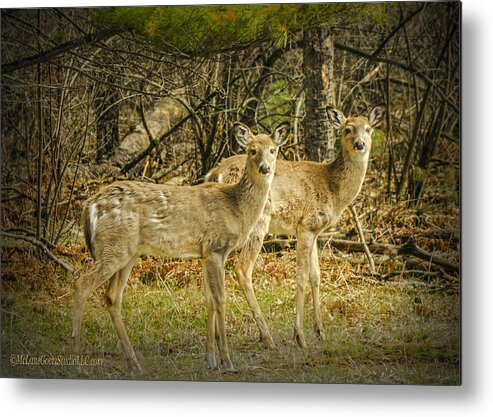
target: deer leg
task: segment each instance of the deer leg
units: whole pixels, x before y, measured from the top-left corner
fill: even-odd
[[[316,238],[312,248],[310,262],[310,272],[309,277],[311,286],[313,302],[314,322],[314,328],[316,333],[319,340],[324,340],[324,335],[320,311],[319,291],[320,283],[320,269],[319,265],[317,243],[316,245]]]
[[[215,344],[214,345],[214,350],[215,352],[215,348],[219,345],[219,331],[218,326],[217,319],[213,306],[213,304],[211,304],[211,312],[210,317],[211,323],[209,324],[208,322],[208,328],[210,324],[210,326],[213,327]],[[209,303],[213,302],[212,301],[212,298],[208,284],[204,278],[206,289],[205,287],[206,293],[206,304],[209,309]]]
[[[254,319],[259,329],[262,341],[266,347],[271,349],[275,347],[275,345],[264,317],[255,296],[252,284],[252,275],[255,262],[262,246],[264,234],[252,234],[240,253],[238,262],[235,268],[235,272],[241,288],[252,311]]]
[[[297,256],[296,297],[296,308],[295,327],[294,332],[296,340],[300,348],[305,349],[307,346],[304,335],[303,326],[304,303],[306,283],[310,274],[311,258],[311,253],[316,239],[316,235],[309,231],[298,230],[297,235]]]
[[[120,271],[113,275],[105,295],[106,307],[110,314],[122,347],[126,359],[131,370],[143,373],[142,368],[138,361],[131,343],[121,315],[121,307],[124,289],[127,282],[136,259],[137,258],[132,258]]]
[[[215,255],[203,261],[204,269],[207,276],[207,281],[209,285],[211,300],[212,298],[212,307],[215,314],[215,319],[217,322],[217,326],[219,337],[219,349],[223,365],[227,371],[235,372],[235,369],[230,358],[228,345],[226,335],[225,323],[226,303],[225,287],[224,264],[224,257],[218,255]],[[214,323],[210,323],[211,318],[209,316],[209,333],[214,329]],[[214,336],[208,335],[208,341],[214,341]]]
[[[80,343],[80,336],[82,317],[84,307],[89,297],[93,291],[92,285],[85,285],[82,283],[80,283],[81,278],[77,284],[73,307],[72,320],[72,329],[71,340],[72,350],[76,355],[79,351]]]
[[[81,326],[82,320],[83,310],[86,303],[91,294],[114,274],[115,274],[118,268],[112,264],[108,264],[96,261],[86,274],[84,274],[77,280],[74,299],[72,321],[72,332],[71,336],[72,342],[72,350],[75,354],[79,351]]]
[[[203,263],[204,275],[204,283],[205,297],[206,303],[208,310],[208,329],[206,345],[206,357],[208,365],[212,369],[217,369],[216,353],[215,355],[216,347],[216,338],[219,339],[219,334],[213,300],[208,280],[208,276],[206,267]]]

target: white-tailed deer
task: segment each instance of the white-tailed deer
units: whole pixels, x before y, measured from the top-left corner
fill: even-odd
[[[121,314],[121,305],[124,288],[136,259],[142,254],[179,258],[200,258],[203,266],[205,291],[208,310],[208,333],[206,345],[206,355],[209,366],[214,369],[217,365],[215,352],[217,336],[220,356],[226,370],[235,370],[230,358],[226,337],[225,322],[226,307],[224,264],[231,251],[244,245],[264,210],[275,169],[278,149],[287,139],[290,130],[289,123],[281,123],[270,136],[265,134],[253,135],[248,127],[238,123],[234,127],[235,137],[239,144],[246,148],[247,156],[243,161],[240,176],[235,184],[204,184],[193,187],[170,186],[126,181],[118,182],[104,188],[86,202],[82,218],[84,225],[86,242],[95,261],[87,273],[78,280],[74,299],[72,341],[74,351],[78,352],[83,306],[96,288],[109,281],[104,301],[110,314],[127,360],[132,369],[142,371],[126,331]]]
[[[335,224],[345,208],[349,206],[359,193],[366,173],[371,146],[372,129],[380,124],[385,113],[384,106],[378,106],[372,109],[368,117],[345,117],[342,112],[331,107],[327,108],[328,117],[335,128],[342,130],[341,151],[335,160],[329,164],[306,161],[296,162],[279,160],[271,188],[270,197],[263,215],[241,252],[235,270],[238,280],[252,311],[263,341],[267,347],[274,347],[273,341],[254,294],[252,286],[252,274],[254,265],[266,233],[297,235],[297,275],[295,335],[298,344],[302,349],[306,347],[303,329],[304,294],[307,280],[310,279],[313,301],[315,332],[321,340],[324,336],[320,312],[319,297],[320,273],[316,241],[321,232]],[[208,173],[205,180],[230,183],[237,180],[240,166],[244,165],[245,155],[237,155],[224,160]]]

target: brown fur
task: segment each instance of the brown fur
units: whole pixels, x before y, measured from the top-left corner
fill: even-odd
[[[224,264],[229,253],[236,248],[243,246],[262,213],[266,203],[276,164],[277,148],[286,140],[289,130],[288,124],[280,124],[271,137],[265,134],[254,136],[246,126],[236,124],[235,129],[238,142],[246,147],[248,157],[243,161],[241,178],[235,184],[205,184],[194,187],[180,187],[127,181],[117,182],[104,188],[86,202],[83,212],[84,231],[87,244],[95,261],[92,269],[79,280],[75,294],[72,333],[74,350],[78,349],[83,307],[91,293],[106,281],[110,280],[105,299],[126,357],[131,367],[143,371],[131,345],[121,315],[121,306],[123,291],[135,260],[141,255],[146,254],[165,257],[200,258],[203,265],[206,297],[209,313],[207,345],[207,360],[212,369],[217,366],[215,354],[215,339],[217,331],[220,355],[226,370],[234,370],[226,340],[225,319]]]
[[[302,348],[306,346],[303,331],[304,288],[309,278],[311,284],[314,308],[314,327],[318,336],[323,339],[323,329],[320,316],[319,297],[319,287],[320,275],[316,245],[316,240],[320,233],[335,224],[345,208],[352,203],[359,193],[366,173],[371,145],[371,129],[381,123],[385,110],[380,106],[373,109],[369,117],[350,117],[346,119],[340,111],[332,108],[327,109],[329,118],[335,127],[343,130],[342,143],[342,150],[333,163],[327,164],[308,161],[295,162],[278,160],[275,176],[271,188],[269,202],[259,223],[255,229],[250,240],[240,254],[240,258],[235,270],[241,286],[250,305],[264,342],[269,347],[273,346],[272,338],[254,295],[251,278],[254,262],[260,250],[263,238],[267,232],[281,234],[297,235],[297,281],[295,335],[298,343]],[[239,167],[244,164],[245,156],[239,155],[224,160],[207,175],[206,180],[221,180],[228,183],[236,181]],[[364,141],[364,151],[357,151],[356,141]]]
[[[83,227],[84,232],[84,236],[86,244],[93,259],[96,259],[94,248],[92,244],[92,236],[91,227],[88,214],[87,211],[87,207],[88,206],[84,205],[82,211],[81,219],[81,223]]]

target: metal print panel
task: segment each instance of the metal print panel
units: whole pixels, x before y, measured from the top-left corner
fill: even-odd
[[[9,9],[1,10],[1,125],[1,377],[45,378],[460,385],[460,57],[461,7],[460,2],[328,3],[80,8]]]

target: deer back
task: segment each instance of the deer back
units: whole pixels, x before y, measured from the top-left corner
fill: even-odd
[[[235,184],[205,184],[193,187],[164,185],[126,181],[118,182],[106,187],[87,201],[83,212],[86,241],[94,258],[113,256],[133,256],[143,254],[171,257],[204,257],[211,253],[227,253],[244,242],[259,218],[265,205],[275,169],[278,146],[284,143],[289,132],[289,125],[280,124],[272,135],[252,135],[249,129],[239,123],[236,129],[237,139],[247,150],[247,158],[243,160],[242,175]]]

